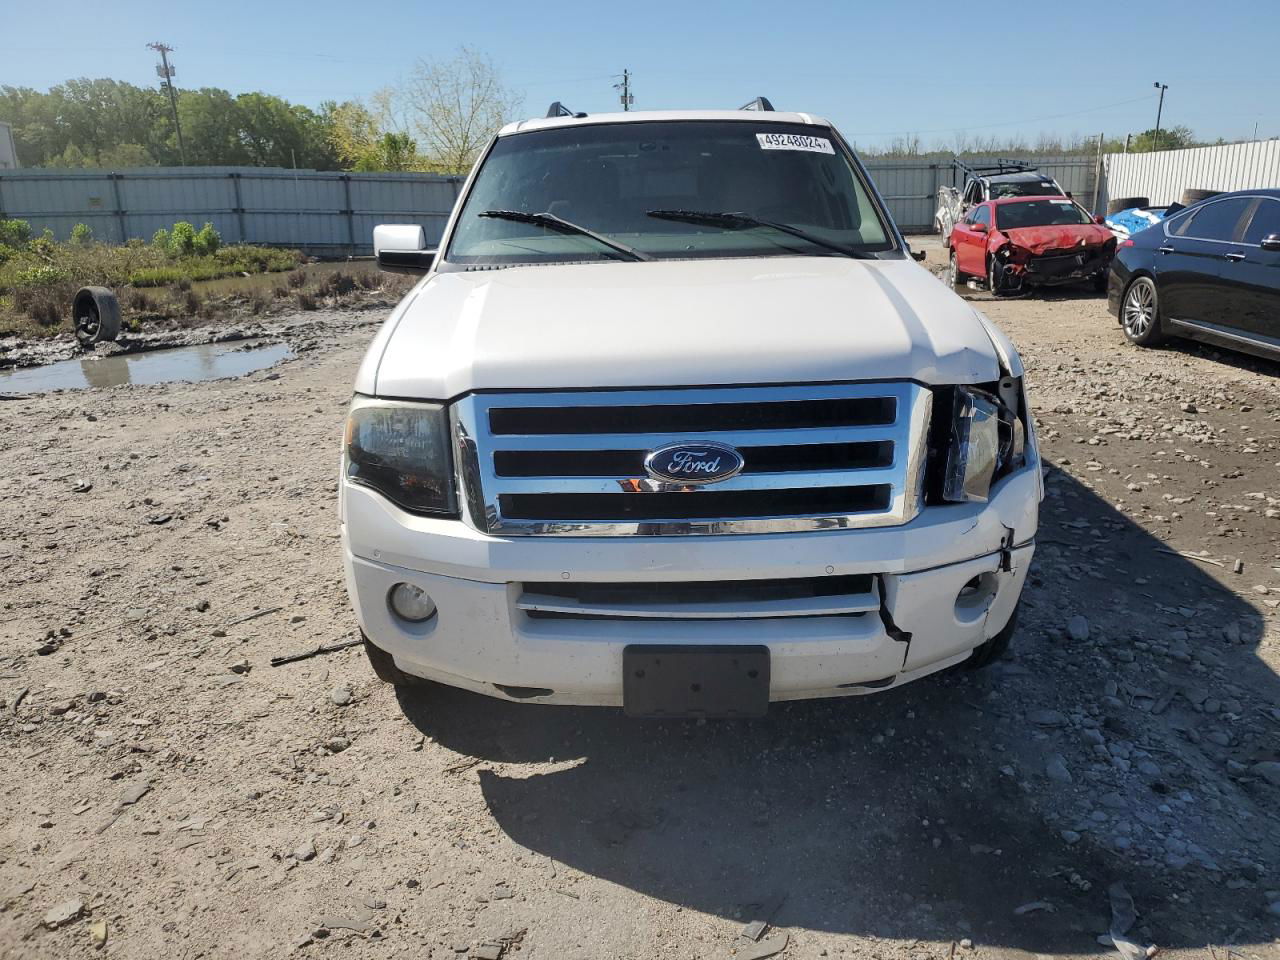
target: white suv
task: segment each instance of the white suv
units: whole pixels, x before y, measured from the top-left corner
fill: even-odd
[[[435,250],[427,250],[420,226],[377,227],[374,245],[382,267],[425,273],[379,331],[359,371],[346,437],[340,497],[347,584],[375,671],[393,684],[432,680],[501,698],[559,704],[613,705],[646,716],[754,716],[772,701],[856,694],[886,689],[956,664],[983,665],[1005,650],[1033,549],[1042,483],[1020,359],[1002,332],[914,262],[858,159],[829,123],[805,114],[755,110],[570,115],[556,104],[550,117],[505,126],[479,159]]]

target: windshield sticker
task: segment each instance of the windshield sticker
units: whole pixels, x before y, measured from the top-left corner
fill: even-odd
[[[1063,206],[1074,206],[1073,202],[1070,200],[1050,200],[1049,202],[1056,205]]]
[[[835,154],[829,139],[801,135],[773,133],[756,133],[760,148],[766,150],[791,150],[831,154]]]

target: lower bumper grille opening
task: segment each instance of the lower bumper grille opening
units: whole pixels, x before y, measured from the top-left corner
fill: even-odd
[[[616,520],[649,521],[709,520],[764,516],[841,515],[881,511],[888,509],[891,493],[890,484],[801,489],[723,491],[696,490],[688,492],[619,493],[506,494],[499,497],[503,517],[516,520],[571,521],[603,521]]]
[[[517,604],[531,619],[754,619],[804,617],[861,616],[878,608],[879,596],[871,574],[782,579],[643,583],[525,583]]]

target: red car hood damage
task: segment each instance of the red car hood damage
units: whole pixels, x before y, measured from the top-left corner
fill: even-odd
[[[1068,250],[1078,247],[1091,247],[1104,245],[1112,236],[1110,229],[1094,224],[1078,224],[1015,228],[1001,231],[1011,244],[1026,251],[1035,257],[1051,250]]]

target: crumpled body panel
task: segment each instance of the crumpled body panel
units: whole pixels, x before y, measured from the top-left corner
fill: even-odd
[[[1032,256],[1039,256],[1051,250],[1066,252],[1079,247],[1101,246],[1113,237],[1111,231],[1104,227],[1094,224],[1058,225],[1017,228],[999,231],[1014,247]]]

